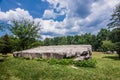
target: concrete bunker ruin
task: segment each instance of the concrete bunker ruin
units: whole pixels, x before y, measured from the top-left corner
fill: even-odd
[[[69,58],[73,57],[77,58],[74,60],[79,60],[90,59],[92,56],[92,49],[91,45],[58,45],[56,46],[40,46],[36,48],[25,50],[17,52],[14,52],[13,55],[15,57],[20,57],[32,59],[37,58],[49,59],[53,58],[58,59]]]

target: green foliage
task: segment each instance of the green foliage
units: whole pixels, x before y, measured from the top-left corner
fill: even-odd
[[[108,24],[109,28],[114,28],[116,29],[113,29],[111,35],[111,39],[116,45],[116,49],[119,56],[119,60],[120,58],[120,2],[116,7],[113,14],[112,15],[111,22]]]
[[[58,64],[59,63],[57,59],[50,59],[47,61],[48,63],[53,65],[54,64]]]
[[[46,38],[43,42],[45,43],[43,44],[47,46],[50,45],[66,45],[77,44],[75,45],[80,44],[91,44],[94,51],[95,50],[96,51],[101,45],[103,40],[107,40],[105,39],[109,40],[109,37],[111,32],[109,30],[105,29],[101,29],[99,33],[98,32],[97,36],[89,33],[82,34],[82,35],[68,36],[57,37],[51,38]]]
[[[115,43],[116,42],[120,42],[120,28],[116,28],[112,30],[111,33],[110,37],[111,41]]]
[[[52,58],[54,59],[43,60],[45,59],[37,59],[37,61],[41,61],[46,62],[52,65],[57,65],[55,64],[64,65],[74,65],[80,67],[95,67],[96,65],[96,60],[94,59],[89,60],[77,61],[73,61],[73,59],[59,59],[61,60],[56,59]]]
[[[74,62],[74,65],[80,67],[96,67],[96,63],[97,63],[95,59],[90,59],[92,60],[88,60],[78,61]]]
[[[119,56],[119,60],[120,58],[120,42],[116,42],[115,45],[116,45],[115,49],[117,52]]]
[[[41,61],[47,61],[47,59],[37,58],[34,60]]]
[[[115,44],[110,41],[104,40],[106,41],[102,41],[102,43],[101,47],[103,51],[114,51],[115,49]]]
[[[120,28],[120,2],[116,7],[114,11],[114,12],[111,17],[112,17],[111,20],[112,21],[108,24],[109,28],[114,28],[115,27]]]
[[[5,54],[12,52],[12,46],[11,39],[7,34],[3,36],[0,38],[0,53]]]
[[[73,64],[73,60],[71,59],[61,59],[59,62],[59,64],[64,65],[69,65]]]
[[[37,47],[41,45],[42,47],[43,43],[44,42],[38,41],[37,40],[28,46],[30,46],[30,48],[33,47]]]
[[[34,24],[36,23],[29,21],[31,20],[24,20],[20,21],[14,21],[12,22],[13,24],[14,25],[9,28],[11,32],[18,40],[18,42],[19,46],[18,46],[20,50],[22,50],[30,48],[30,44],[33,44],[36,40],[37,39],[38,39],[40,35],[39,32],[40,28],[39,27],[38,28],[39,24]]]

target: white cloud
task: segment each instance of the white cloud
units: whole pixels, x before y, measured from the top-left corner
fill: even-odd
[[[57,28],[59,25],[61,27],[61,23],[57,21],[51,20],[53,19],[47,20],[45,20],[38,18],[33,21],[38,22],[36,21],[41,22],[41,33],[49,35],[49,34],[46,33],[51,33],[55,34],[64,35],[66,31],[67,30],[63,28]]]
[[[45,10],[44,13],[43,17],[47,16],[48,18],[50,17],[50,18],[56,18],[57,16],[64,15],[67,13],[68,10],[67,10],[68,9],[68,4],[66,0],[61,0],[59,1],[59,0],[46,0],[51,5],[49,6],[50,10]],[[50,15],[48,13],[50,13]],[[51,14],[53,14],[52,16]],[[56,10],[54,11],[54,10]],[[45,1],[45,0],[44,0]],[[55,12],[56,11],[56,12]],[[49,17],[48,16],[49,16]],[[50,16],[51,16],[51,17]]]
[[[86,1],[78,0],[74,1],[74,0],[69,1],[69,0],[60,1],[58,0],[47,0],[51,5],[53,9],[55,9],[61,12],[63,11],[66,16],[63,21],[59,22],[56,27],[54,26],[56,25],[50,25],[55,27],[54,28],[58,28],[57,26],[58,26],[63,29],[65,29],[65,32],[63,32],[67,35],[74,34],[76,33],[79,34],[87,32],[96,33],[97,30],[98,32],[100,28],[105,28],[107,24],[108,23],[114,8],[116,7],[114,6],[120,2],[120,1],[116,0],[96,0],[98,1],[90,0],[92,1],[84,0]],[[86,13],[86,15],[80,14],[82,13]],[[90,4],[86,4],[87,1]],[[82,10],[86,10],[85,12]],[[82,4],[86,3],[85,4],[85,5]],[[84,6],[79,6],[82,5]],[[65,9],[66,11],[63,10]],[[59,3],[59,7],[58,5]]]
[[[19,8],[14,9],[16,10],[10,10],[6,12],[4,12],[0,11],[0,16],[1,14],[0,20],[5,20],[6,21],[11,20],[9,21],[14,20],[19,20],[24,18],[27,19],[25,18],[32,20],[33,19],[31,15],[30,15],[28,11],[24,11],[26,10]]]
[[[43,18],[47,19],[51,18],[55,19],[56,17],[56,15],[53,10],[45,10],[43,16]]]
[[[45,10],[42,18],[37,18],[33,19],[33,18],[29,13],[29,12],[23,9],[18,8],[14,10],[10,10],[6,12],[1,12],[0,10],[0,16],[1,14],[0,20],[11,20],[16,19],[18,20],[22,18],[28,18],[33,20],[37,23],[40,22],[41,30],[41,37],[45,38],[46,37],[50,37],[66,35],[70,35],[86,33],[87,32],[96,33],[102,28],[106,27],[106,23],[107,24],[114,9],[116,4],[120,2],[119,0],[98,0],[94,2],[95,1],[91,0],[88,6],[87,5],[84,1],[89,1],[87,0],[75,0],[77,1],[71,0],[43,0],[41,1],[46,1],[50,4],[49,8]],[[61,21],[57,21],[51,20],[56,18],[61,15],[66,15],[65,18]],[[79,6],[83,4],[85,3],[85,6]],[[83,15],[80,13],[85,13],[87,14]],[[84,12],[84,8],[86,11]]]
[[[41,35],[41,40],[44,40],[46,38],[53,38],[55,36],[45,35]]]

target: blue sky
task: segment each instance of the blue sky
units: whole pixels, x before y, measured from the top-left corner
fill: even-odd
[[[120,1],[118,0],[0,0],[0,21],[7,21],[9,22],[14,19],[17,20],[21,20],[19,19],[26,18],[35,21],[36,23],[40,22],[40,26],[37,27],[41,27],[41,36],[42,38],[58,36],[74,35],[78,34],[77,35],[83,34],[87,32],[88,33],[96,34],[101,28],[106,28],[114,8]],[[4,33],[0,33],[1,36]]]

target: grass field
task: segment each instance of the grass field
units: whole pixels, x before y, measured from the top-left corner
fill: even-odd
[[[93,58],[97,60],[97,63],[95,68],[91,68],[83,67],[73,68],[72,65],[60,65],[56,64],[54,65],[50,65],[49,63],[42,61],[32,60],[28,60],[20,58],[14,58],[10,55],[7,56],[9,57],[3,57],[6,58],[4,62],[0,62],[0,80],[120,80],[120,60],[117,59],[117,54],[105,54],[98,52],[93,52]]]

